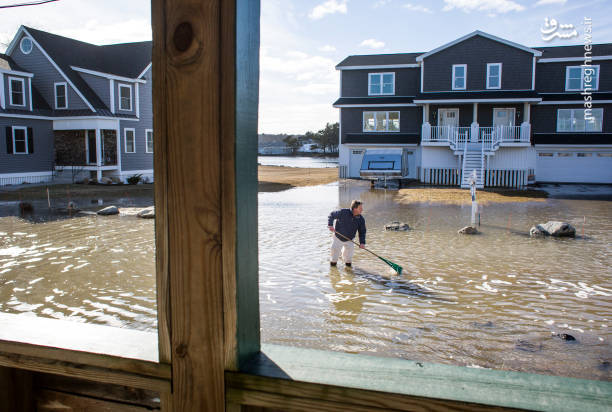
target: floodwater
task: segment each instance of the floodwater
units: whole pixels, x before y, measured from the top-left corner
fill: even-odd
[[[495,204],[483,206],[479,236],[459,236],[456,230],[470,223],[470,207],[421,204],[399,205],[394,200],[395,191],[370,189],[366,182],[348,181],[321,186],[296,188],[280,192],[259,194],[260,310],[263,342],[459,365],[530,372],[611,381],[612,345],[612,269],[612,210],[610,201],[549,199],[545,202]],[[64,319],[151,331],[156,329],[154,222],[129,216],[100,217],[95,215],[36,223],[12,216],[0,217],[0,311]],[[356,250],[353,269],[329,266],[328,256],[331,239],[326,218],[331,210],[348,205],[355,197],[364,201],[368,248],[405,268],[402,277],[394,277],[390,268],[366,251]],[[575,239],[530,239],[527,234],[532,225],[550,220],[565,220],[575,225],[579,236]],[[384,232],[383,225],[396,219],[408,223],[413,229],[406,232]],[[557,334],[573,335],[575,341],[562,340]]]
[[[281,166],[307,168],[329,168],[338,166],[338,157],[317,157],[295,156],[258,156],[258,163],[262,165],[271,166]]]

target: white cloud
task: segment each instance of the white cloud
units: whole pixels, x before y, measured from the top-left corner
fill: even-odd
[[[385,43],[381,41],[375,40],[377,39],[366,39],[360,43],[360,46],[365,47],[367,47],[375,49],[381,48],[385,46]]]
[[[409,3],[407,3],[403,5],[403,7],[411,11],[428,13],[432,13],[434,12],[430,9],[421,5],[416,5]]]
[[[299,93],[310,95],[314,95],[318,96],[322,95],[337,94],[338,92],[338,85],[331,83],[310,83],[304,86],[296,87],[294,90]]]
[[[328,14],[340,13],[345,14],[347,13],[347,0],[330,0],[318,5],[308,14],[311,19],[319,19],[323,17]]]
[[[382,7],[391,2],[391,0],[379,0],[375,2],[372,7],[375,8],[377,8]]]
[[[525,10],[525,7],[511,0],[444,0],[445,4],[442,10],[445,11],[449,11],[456,8],[468,13],[472,11],[480,11],[492,13],[506,13],[512,11],[521,11]]]
[[[557,5],[563,5],[568,1],[566,0],[539,0],[535,5],[535,6],[548,5],[556,4]]]
[[[331,45],[325,45],[323,46],[318,48],[319,51],[326,52],[332,52],[336,51],[336,47],[335,47]]]

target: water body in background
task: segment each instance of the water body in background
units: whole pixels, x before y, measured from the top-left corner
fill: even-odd
[[[307,168],[323,168],[338,167],[338,157],[321,157],[299,156],[258,156],[258,163],[262,165],[271,166],[281,166]]]
[[[434,362],[577,377],[610,380],[612,357],[610,324],[612,317],[612,214],[609,201],[550,199],[545,202],[496,204],[483,206],[481,236],[459,236],[456,231],[470,222],[470,207],[421,204],[401,205],[394,202],[395,191],[370,190],[367,182],[348,181],[322,186],[296,188],[281,192],[259,194],[259,246],[262,341],[266,342]],[[127,215],[102,217],[96,215],[37,223],[10,216],[0,218],[0,311],[153,331],[156,327],[154,222]],[[328,258],[331,235],[327,229],[327,215],[335,208],[348,206],[352,198],[364,200],[368,248],[405,267],[401,278],[392,278],[389,267],[364,251],[356,250],[353,269],[329,267]],[[526,234],[532,225],[550,220],[565,220],[575,225],[580,236],[585,215],[584,239],[531,239]],[[384,232],[383,224],[395,220],[407,221],[413,229],[407,232]],[[577,341],[564,341],[555,334],[572,334]]]

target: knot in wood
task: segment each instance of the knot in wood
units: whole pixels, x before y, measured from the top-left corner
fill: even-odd
[[[174,32],[173,38],[173,42],[176,49],[180,52],[184,52],[188,50],[193,41],[194,35],[192,25],[188,22],[181,22],[176,28]]]
[[[180,344],[176,347],[175,351],[176,355],[181,358],[185,357],[187,354],[187,346],[184,344]]]

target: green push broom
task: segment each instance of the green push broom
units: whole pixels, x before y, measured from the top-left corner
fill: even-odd
[[[365,250],[378,258],[384,262],[397,272],[398,275],[401,275],[402,273],[403,268],[399,265],[387,259],[386,259],[375,253],[366,248],[363,249]],[[358,243],[338,232],[334,231],[334,233],[336,233],[345,239],[352,242],[353,243],[358,246],[360,246],[360,244]]]

